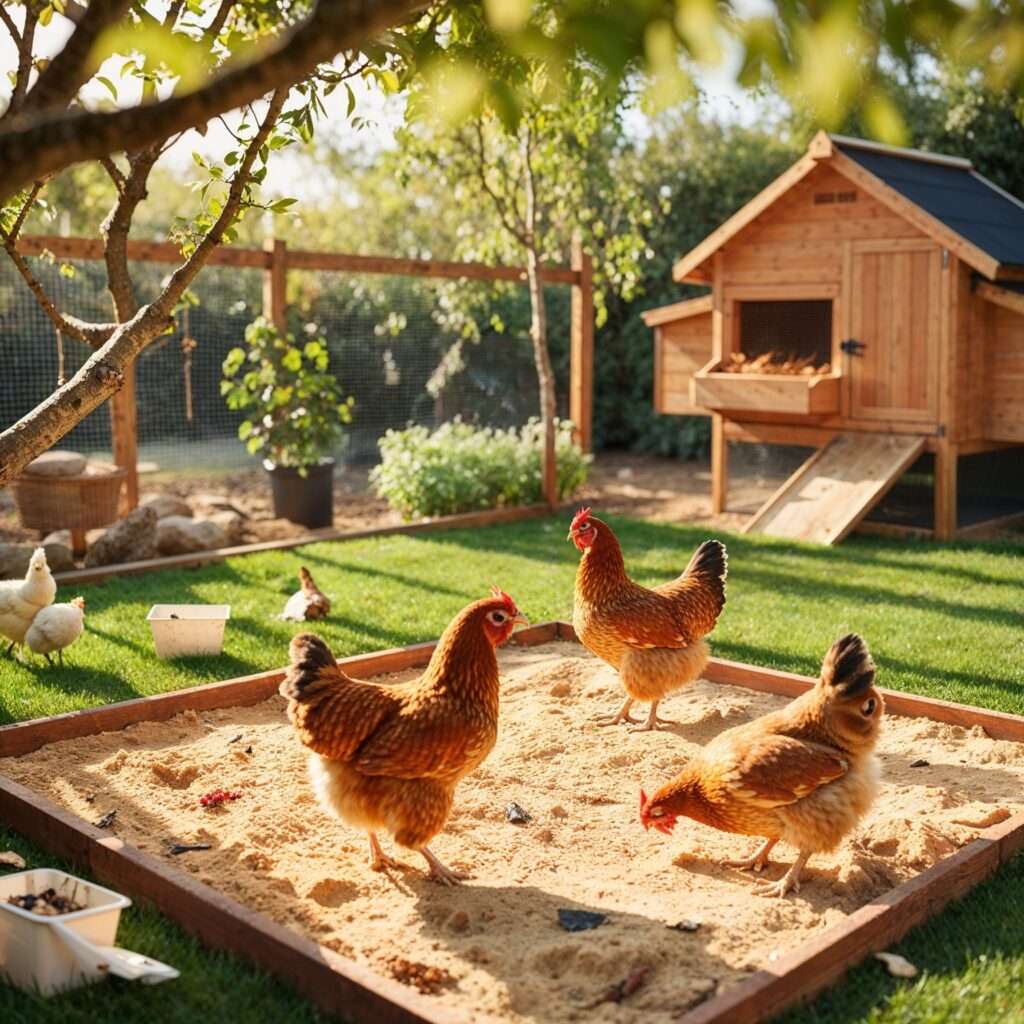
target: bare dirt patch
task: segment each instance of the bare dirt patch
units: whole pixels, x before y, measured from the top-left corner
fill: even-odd
[[[253,707],[183,714],[174,719],[51,746],[21,758],[0,760],[0,771],[92,821],[116,808],[115,834],[338,952],[427,992],[442,1005],[510,1021],[634,1020],[666,1024],[682,1009],[712,996],[972,840],[980,823],[1024,806],[1024,745],[989,739],[982,730],[889,716],[882,731],[883,790],[868,818],[833,855],[813,857],[802,892],[782,902],[752,896],[750,876],[720,864],[751,852],[756,841],[683,822],[672,837],[644,832],[637,820],[638,791],[665,780],[718,732],[783,705],[783,698],[701,681],[668,700],[663,711],[677,722],[663,732],[635,734],[598,728],[593,719],[617,705],[622,690],[614,672],[571,643],[502,651],[503,701],[499,744],[484,765],[460,786],[450,824],[433,845],[441,859],[476,876],[461,889],[447,890],[425,879],[419,856],[384,843],[404,866],[382,875],[368,869],[366,838],[321,812],[310,791],[303,753],[276,698]],[[597,912],[608,920],[592,930],[569,933],[558,925],[558,910]],[[204,809],[199,797],[217,786],[242,791],[240,800]],[[526,825],[506,822],[505,807],[514,800],[532,816]],[[781,846],[768,877],[779,877],[795,853]],[[171,842],[210,844],[210,850],[171,855]],[[648,968],[635,992],[625,983]],[[631,989],[620,1003],[601,999]]]

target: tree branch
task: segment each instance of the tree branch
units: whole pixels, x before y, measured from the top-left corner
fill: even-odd
[[[18,60],[12,93],[8,106],[1,119],[14,118],[21,108],[27,92],[32,68],[34,37],[38,16],[31,4],[25,3],[25,20],[21,32],[15,36]],[[8,29],[13,34],[16,30],[13,24],[13,20],[8,17]],[[4,9],[1,5],[0,10]]]
[[[272,97],[259,128],[245,150],[233,179],[221,214],[191,255],[171,276],[161,295],[152,303],[143,307],[127,322],[116,327],[106,342],[92,355],[75,375],[32,411],[0,435],[0,486],[5,486],[18,476],[27,464],[54,444],[79,422],[116,392],[124,382],[124,374],[142,350],[168,327],[175,306],[237,215],[259,151],[271,133],[287,97],[288,88],[280,88]]]
[[[120,150],[141,147],[207,121],[218,113],[236,108],[283,84],[290,84],[342,50],[354,48],[423,6],[423,0],[319,0],[311,15],[274,50],[242,66],[229,69],[201,89],[153,103],[112,112],[67,111],[0,132],[0,201],[40,177],[80,161],[98,158]]]
[[[220,34],[226,22],[227,18],[235,4],[238,0],[222,0],[209,26],[206,27],[205,34],[214,41]]]
[[[13,19],[7,10],[5,4],[0,4],[0,22],[3,23],[16,47],[20,47],[21,39],[21,33]]]
[[[126,179],[124,174],[117,165],[112,156],[104,156],[99,159],[99,163],[103,166],[119,194],[124,192]]]
[[[130,6],[132,0],[91,0],[64,47],[51,61],[46,70],[42,72],[18,112],[22,116],[64,105],[73,98],[92,72],[91,53],[98,36],[111,24],[123,17]]]
[[[488,166],[486,159],[485,143],[481,124],[478,118],[474,123],[479,149],[473,151],[477,159],[477,175],[481,185],[485,192],[491,199],[498,217],[506,231],[524,246],[529,245],[525,230],[519,228],[510,216],[506,205],[498,194],[491,187],[487,177]]]

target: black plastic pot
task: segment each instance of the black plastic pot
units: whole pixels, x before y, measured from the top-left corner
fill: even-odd
[[[306,475],[302,476],[296,468],[278,466],[265,460],[264,467],[270,477],[275,518],[284,518],[312,529],[333,526],[333,472],[335,463],[333,459],[323,459],[318,465],[307,467]]]

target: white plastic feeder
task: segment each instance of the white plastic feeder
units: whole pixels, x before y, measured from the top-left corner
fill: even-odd
[[[34,869],[0,877],[0,976],[16,987],[46,996],[100,980],[110,974],[151,984],[179,977],[179,972],[168,965],[114,946],[121,911],[132,903],[126,896],[55,869]],[[50,888],[82,905],[84,909],[63,915],[41,916],[6,902],[10,896],[40,893]]]
[[[195,655],[218,655],[222,652],[226,622],[230,616],[230,605],[217,605],[161,604],[152,606],[146,619],[150,622],[157,656],[163,659]]]

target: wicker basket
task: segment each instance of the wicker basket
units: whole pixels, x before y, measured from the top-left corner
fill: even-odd
[[[14,496],[21,523],[24,527],[46,533],[56,530],[86,530],[104,526],[117,520],[120,496],[128,470],[104,463],[91,463],[91,472],[75,476],[42,476],[25,473],[13,485]]]

